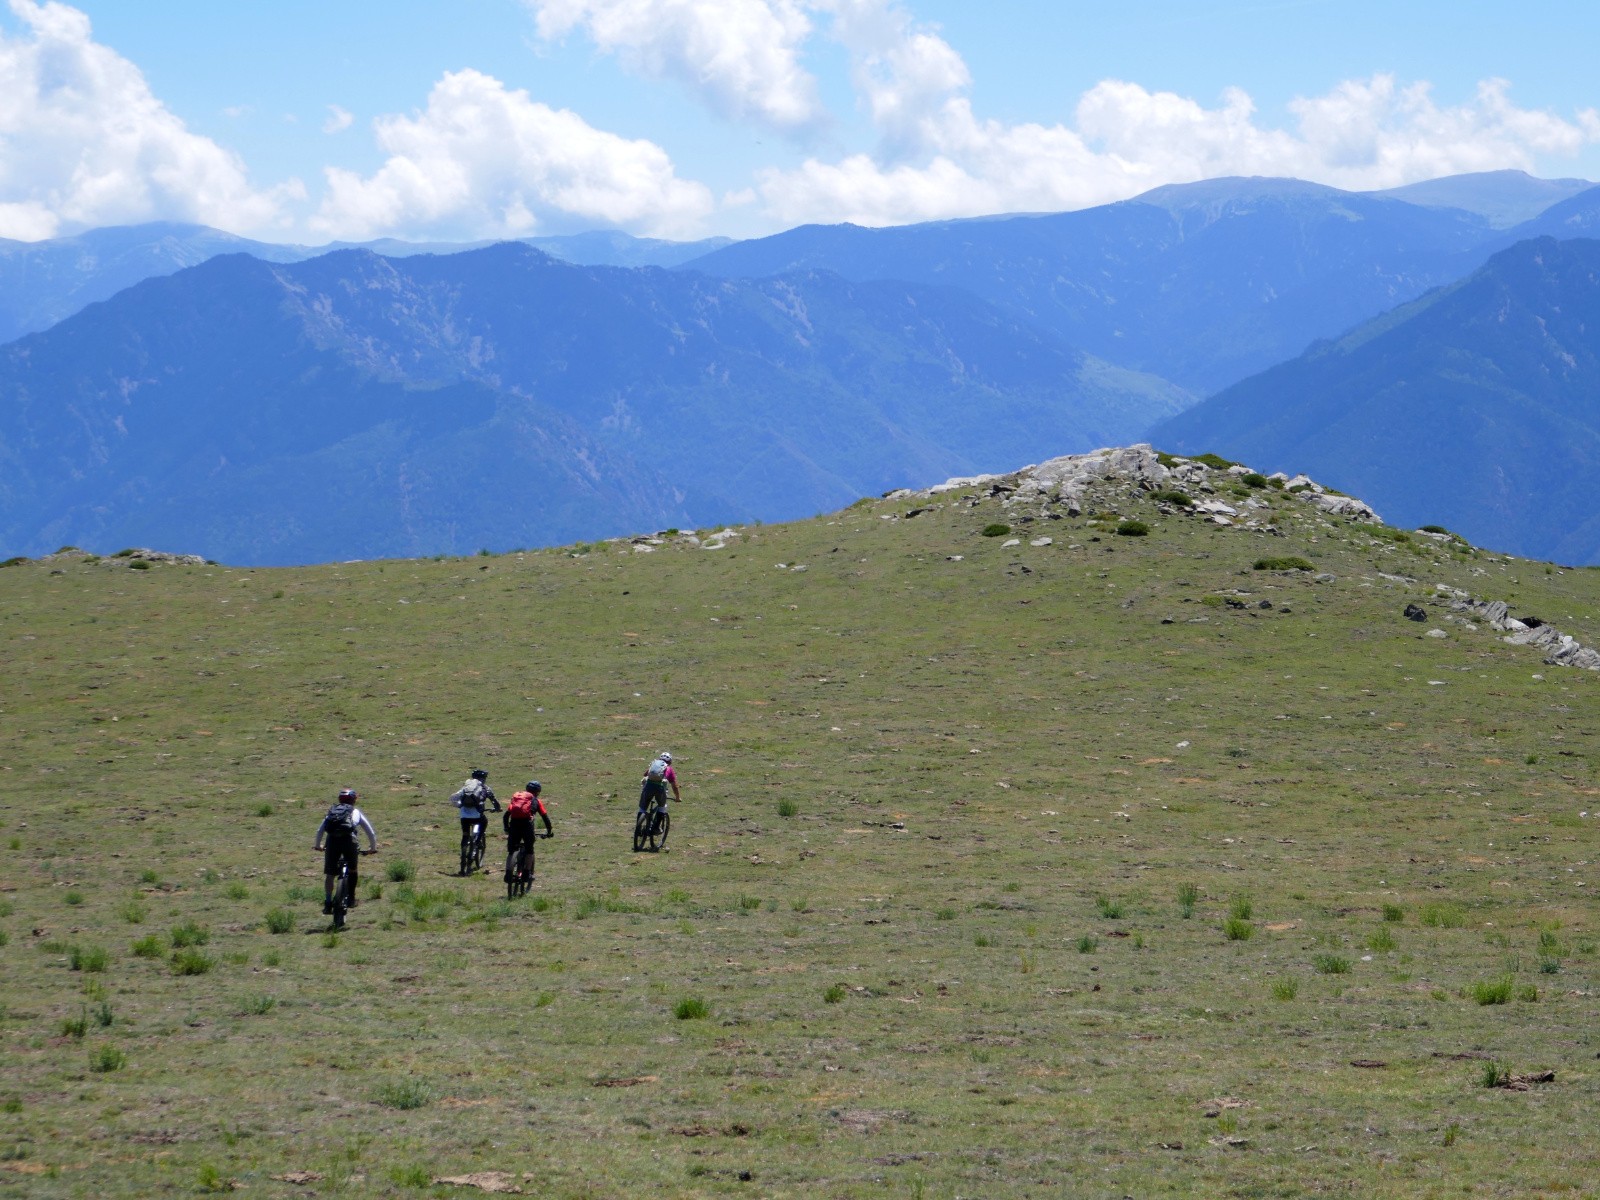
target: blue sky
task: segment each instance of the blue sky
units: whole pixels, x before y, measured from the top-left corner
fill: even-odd
[[[1600,5],[1558,1],[1529,5],[1514,19],[1504,4],[1344,0],[1128,0],[1120,4],[997,0],[395,0],[79,0],[75,5],[0,1],[0,236],[29,239],[148,219],[193,220],[272,240],[489,237],[613,227],[651,236],[753,235],[812,220],[882,224],[993,212],[1069,209],[1122,198],[1161,184],[1229,174],[1292,175],[1359,189],[1500,166],[1600,179],[1600,89],[1588,54],[1600,40]]]

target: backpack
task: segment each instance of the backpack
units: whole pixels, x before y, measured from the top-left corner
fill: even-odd
[[[353,835],[357,827],[357,822],[355,817],[356,806],[345,802],[340,802],[329,808],[325,819],[329,834],[339,836]]]
[[[667,766],[665,761],[659,758],[652,761],[647,770],[647,778],[653,782],[661,782],[665,777]]]
[[[469,779],[462,786],[458,794],[463,807],[472,807],[481,808],[485,798],[487,789],[481,780]]]
[[[507,807],[507,817],[512,820],[531,820],[534,815],[534,797],[530,792],[518,791],[511,798]]]

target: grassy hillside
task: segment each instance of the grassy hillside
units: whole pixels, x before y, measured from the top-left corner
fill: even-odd
[[[1267,491],[1276,538],[1104,492],[1098,521],[1009,508],[973,490],[877,502],[795,525],[747,528],[720,551],[676,539],[505,556],[254,571],[61,559],[0,570],[0,889],[0,1195],[181,1195],[231,1186],[255,1196],[455,1194],[431,1179],[492,1170],[537,1195],[1005,1196],[1586,1194],[1600,1174],[1600,1153],[1583,1137],[1599,1097],[1593,854],[1595,675],[1557,668],[1432,609],[1425,624],[1401,616],[1444,581],[1600,640],[1600,578],[1335,520]],[[503,794],[533,775],[556,802],[533,896],[507,905],[497,875],[454,879],[456,828],[444,796],[477,764]],[[337,787],[356,785],[383,841],[345,935],[327,934],[311,834]],[[658,748],[675,752],[686,784],[667,855],[632,856],[627,840],[640,770]],[[1261,556],[1303,555],[1333,580],[1251,569]],[[1521,1091],[1483,1086],[1496,1071],[1556,1074]],[[1147,520],[1148,537],[1116,536],[1116,516]],[[1016,525],[1022,544],[979,534],[992,521]]]

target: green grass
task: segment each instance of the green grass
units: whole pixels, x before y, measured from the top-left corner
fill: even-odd
[[[1501,1005],[1509,1003],[1515,993],[1515,981],[1511,976],[1507,975],[1490,980],[1475,982],[1470,989],[1470,995],[1479,1006]]]
[[[29,1196],[192,1194],[205,1166],[248,1191],[425,1194],[433,1176],[499,1168],[546,1195],[1033,1196],[1584,1194],[1600,1165],[1575,1130],[1592,1121],[1596,945],[1588,729],[1600,676],[1555,668],[1484,630],[1427,640],[1399,612],[1441,581],[1549,618],[1600,644],[1600,571],[1556,573],[1418,538],[1409,547],[1270,490],[1273,544],[1127,493],[1090,498],[1101,523],[960,494],[934,498],[915,520],[880,521],[911,504],[878,500],[813,522],[745,529],[724,551],[619,548],[261,571],[21,565],[0,572],[6,687],[0,754],[20,795],[43,780],[58,802],[12,813],[1,1003],[6,1140],[58,1175],[0,1173]],[[500,791],[536,774],[556,802],[532,894],[507,906],[493,824],[488,876],[454,879],[456,828],[444,798],[478,764]],[[325,938],[315,823],[344,782],[359,788],[382,841],[345,934]],[[632,856],[628,836],[641,767],[662,747],[679,757],[684,783],[668,854]],[[1560,1073],[1535,1095],[1477,1092],[1465,1052]],[[1228,1095],[1246,1148],[1213,1147],[1198,1105]],[[1508,1004],[1478,1006],[1469,989],[1521,958]],[[1335,579],[1251,571],[1265,552],[1303,556]],[[110,948],[104,972],[70,971],[71,946]],[[1021,553],[975,535],[991,521],[1028,533]],[[86,1069],[101,1041],[128,1055],[119,1072]],[[403,1080],[426,1085],[416,1107],[383,1100]],[[169,959],[187,951],[215,964],[187,977]],[[1400,945],[1361,963],[1383,925]],[[1114,537],[1119,519],[1145,520],[1150,537]],[[302,1188],[271,1179],[301,1169],[326,1176]],[[1219,928],[1237,918],[1255,935],[1228,945]],[[194,926],[207,941],[174,947],[169,931]],[[1348,974],[1317,974],[1319,954],[1345,959]],[[676,1019],[683,998],[708,1005],[704,1019]],[[390,1176],[427,1163],[428,1187]]]
[[[703,999],[696,997],[685,997],[677,1002],[673,1009],[673,1015],[678,1021],[697,1020],[702,1020],[710,1017],[711,1008]]]

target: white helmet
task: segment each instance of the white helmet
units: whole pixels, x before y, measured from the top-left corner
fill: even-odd
[[[670,764],[673,760],[672,755],[667,752],[663,752],[658,756],[662,761]]]

